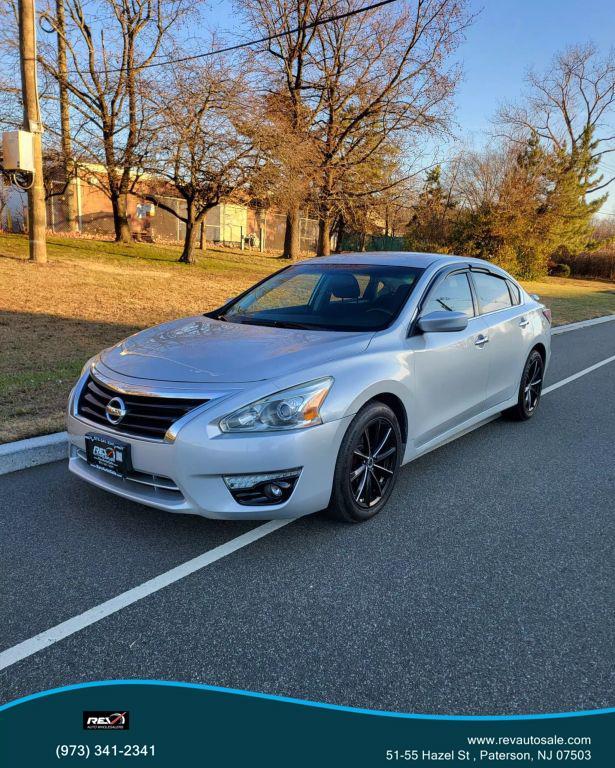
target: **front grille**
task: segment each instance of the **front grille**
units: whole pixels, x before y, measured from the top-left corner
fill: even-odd
[[[120,393],[102,384],[90,375],[80,394],[77,410],[78,414],[91,421],[119,433],[162,440],[170,426],[197,406],[206,403],[207,399],[170,398]],[[117,397],[121,398],[125,406],[126,414],[118,425],[110,423],[106,416],[106,407],[110,400]]]

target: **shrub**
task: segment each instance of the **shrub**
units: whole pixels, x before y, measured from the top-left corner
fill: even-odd
[[[514,275],[518,275],[520,271],[519,264],[516,251],[511,245],[504,244],[496,251],[491,260],[494,263],[510,273]]]
[[[611,248],[607,248],[593,253],[586,253],[570,256],[566,261],[574,276],[606,279],[607,280],[615,280],[615,249]]]
[[[553,276],[564,277],[569,277],[571,274],[571,269],[569,265],[564,263],[557,263],[552,265],[549,270],[549,274]]]

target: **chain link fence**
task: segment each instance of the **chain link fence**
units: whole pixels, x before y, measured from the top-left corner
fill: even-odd
[[[405,238],[400,236],[394,236],[354,233],[351,232],[343,235],[341,251],[409,251]]]
[[[265,246],[267,250],[283,250],[286,221],[286,216],[283,214],[268,212],[265,219]],[[300,217],[300,252],[315,253],[317,249],[318,235],[318,222],[314,219],[306,217]]]
[[[236,247],[248,246],[274,251],[283,251],[286,219],[284,214],[267,211],[262,228],[248,223],[251,219],[247,207],[223,204],[209,211],[203,223],[203,238],[205,242]],[[150,242],[182,243],[185,237],[185,224],[177,215],[159,206],[152,207],[153,215],[143,212],[150,207],[143,204],[137,196],[128,196],[128,214],[132,231],[135,239]],[[110,202],[102,190],[96,186],[82,181],[75,185],[75,200],[77,211],[77,230],[83,234],[91,236],[113,236],[114,226]],[[69,232],[67,205],[62,182],[53,182],[52,191],[57,193],[47,199],[47,223],[50,230],[55,233]],[[318,236],[318,221],[308,217],[300,217],[300,250],[305,253],[316,253]],[[180,198],[165,196],[159,200],[182,217],[186,215],[186,201]],[[260,242],[261,234],[264,242]]]

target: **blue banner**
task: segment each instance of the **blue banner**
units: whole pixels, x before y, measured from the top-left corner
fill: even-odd
[[[208,686],[152,681],[110,681],[71,686],[30,696],[0,707],[0,767],[5,768],[67,764],[121,765],[128,764],[177,767],[192,766],[283,766],[492,765],[511,766],[588,764],[595,768],[615,767],[615,709],[573,713],[480,717],[433,716],[358,709]]]

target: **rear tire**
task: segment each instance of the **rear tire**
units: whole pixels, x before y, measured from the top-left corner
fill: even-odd
[[[528,420],[534,416],[540,402],[544,376],[544,362],[542,356],[536,348],[530,352],[524,367],[518,394],[518,400],[516,405],[504,412],[505,416],[513,420],[520,421]]]
[[[341,445],[337,459],[332,494],[327,514],[336,519],[351,523],[363,522],[373,517],[381,511],[390,497],[398,475],[402,457],[402,438],[398,421],[392,410],[383,403],[375,401],[365,406],[355,417],[348,428]]]

